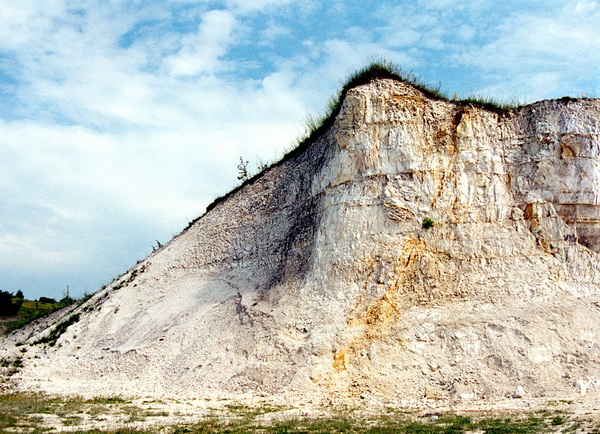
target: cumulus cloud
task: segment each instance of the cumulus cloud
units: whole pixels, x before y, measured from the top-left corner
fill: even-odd
[[[65,8],[64,1],[58,0],[48,4],[42,4],[34,0],[23,0],[23,1],[0,4],[0,19],[3,24],[0,28],[0,45],[3,49],[14,50],[25,44],[36,42],[41,42],[38,36],[50,33],[53,26],[53,21],[58,17],[65,16]]]
[[[174,19],[155,9],[121,19],[111,8],[93,8],[80,3],[82,9],[76,12],[57,7],[55,13],[33,4],[2,9],[12,31],[23,29],[18,39],[3,39],[0,50],[22,70],[15,95],[19,113],[0,121],[0,179],[3,184],[0,257],[6,288],[41,284],[33,278],[71,280],[71,288],[99,286],[148,252],[155,239],[167,240],[204,211],[203,207],[235,185],[237,156],[268,160],[279,154],[297,135],[297,123],[307,108],[294,102],[294,91],[284,87],[257,85],[243,79],[230,83],[217,76],[225,64],[221,58],[237,40],[240,22],[230,10],[216,10],[185,14],[186,25],[198,21],[189,30],[178,25],[166,29],[160,20]],[[153,34],[138,35],[139,23],[154,17]],[[201,72],[209,75],[201,80],[188,78]]]
[[[266,28],[261,32],[261,39],[260,43],[264,45],[273,46],[277,39],[288,35],[291,33],[291,29],[288,27],[279,24],[271,19],[268,24]]]

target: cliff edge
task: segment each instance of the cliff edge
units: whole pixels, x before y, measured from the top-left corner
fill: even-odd
[[[314,401],[361,396],[387,402],[418,400],[493,400],[525,396],[549,399],[598,396],[600,389],[600,99],[565,99],[540,102],[508,111],[490,111],[474,105],[430,98],[409,84],[381,78],[348,91],[333,125],[304,149],[269,170],[221,202],[174,239],[87,300],[58,317],[17,332],[1,342],[3,354],[13,354],[26,347],[22,370],[13,377],[19,388],[64,393],[97,394],[236,396],[249,393]],[[42,339],[59,329],[51,346]]]

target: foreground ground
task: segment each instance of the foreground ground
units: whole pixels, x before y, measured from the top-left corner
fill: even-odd
[[[68,398],[21,392],[0,395],[0,432],[25,432],[146,433],[202,433],[215,432],[232,433],[239,432],[292,433],[332,432],[345,433],[518,433],[541,432],[575,432],[600,433],[600,420],[598,410],[589,405],[583,407],[571,401],[551,401],[536,405],[523,401],[521,409],[493,409],[484,406],[474,407],[457,406],[438,410],[386,408],[375,410],[367,406],[331,406],[323,408],[275,406],[267,403],[232,401],[189,400],[163,399],[159,400],[125,399],[117,397],[88,399],[73,397]]]

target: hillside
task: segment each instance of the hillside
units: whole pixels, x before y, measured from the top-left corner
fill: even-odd
[[[298,151],[216,204],[190,227],[82,304],[2,340],[1,358],[22,357],[24,366],[10,378],[18,388],[62,393],[209,397],[253,395],[317,402],[356,397],[382,402],[410,403],[425,399],[482,401],[526,397],[553,399],[595,398],[600,390],[600,140],[600,99],[567,99],[544,101],[504,112],[430,97],[409,84],[391,79],[380,79],[348,90],[334,122]]]

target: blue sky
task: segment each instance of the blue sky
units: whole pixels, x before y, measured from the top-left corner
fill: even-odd
[[[239,155],[250,161],[253,171],[259,161],[277,160],[302,134],[307,116],[320,114],[347,75],[372,59],[384,57],[451,96],[476,94],[523,103],[566,95],[600,97],[600,3],[596,1],[453,1],[231,0],[227,1],[151,0],[18,0],[0,0],[0,289],[15,291],[22,289],[27,297],[62,297],[68,284],[72,295],[93,292],[151,252],[155,239],[165,243],[204,211],[206,205],[235,186]]]

